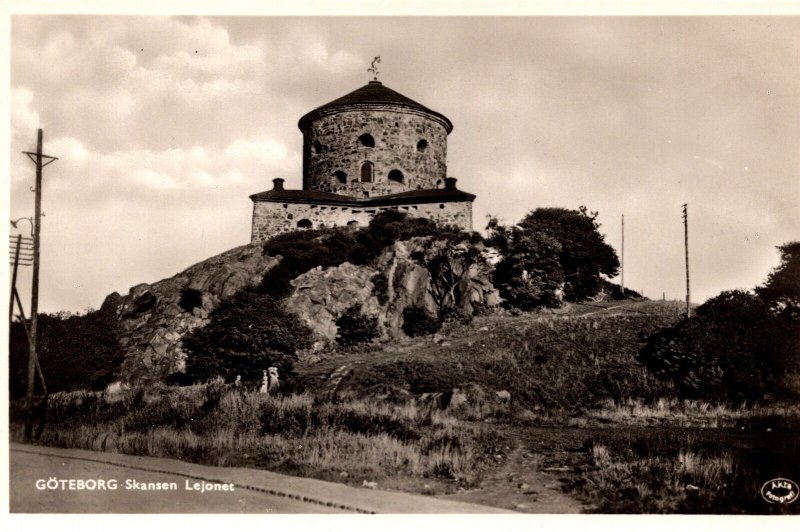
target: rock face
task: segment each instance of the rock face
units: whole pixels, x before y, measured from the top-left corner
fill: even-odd
[[[319,267],[301,275],[292,282],[294,290],[287,300],[287,308],[296,314],[324,341],[330,342],[335,340],[337,332],[336,320],[353,307],[359,305],[364,316],[377,318],[382,338],[400,338],[404,336],[402,329],[404,309],[411,307],[423,308],[435,316],[439,308],[431,294],[431,277],[427,269],[411,257],[416,254],[430,252],[437,247],[425,247],[426,238],[416,238],[405,242],[398,242],[383,251],[374,267],[358,266],[348,263],[325,269]],[[477,305],[492,307],[500,303],[499,295],[492,285],[486,272],[474,266],[460,280],[458,290],[461,295],[458,310],[463,316],[472,316]]]
[[[119,320],[120,340],[125,356],[121,369],[120,380],[128,382],[162,380],[167,376],[185,369],[186,353],[182,350],[181,342],[184,335],[195,328],[207,324],[209,314],[220,302],[246,287],[259,283],[267,270],[277,263],[277,259],[263,255],[262,245],[248,245],[233,249],[199,263],[172,277],[152,284],[140,284],[131,288],[127,296],[121,296],[116,293],[109,295],[103,303],[104,308],[112,307],[116,312]]]

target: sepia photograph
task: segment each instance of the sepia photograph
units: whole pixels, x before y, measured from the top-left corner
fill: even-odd
[[[20,1],[7,17],[8,199],[6,411],[7,514],[507,514],[537,519],[551,514],[771,516],[777,526],[800,513],[800,6],[783,13],[463,12],[457,10],[377,12],[194,12],[170,5],[168,12],[26,11]]]

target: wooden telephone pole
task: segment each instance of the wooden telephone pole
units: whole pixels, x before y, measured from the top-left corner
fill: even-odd
[[[688,234],[688,204],[683,204],[684,239],[685,249],[685,261],[686,283],[686,316],[691,318],[690,295],[690,286],[689,263]]]
[[[624,213],[621,216],[621,284],[621,295],[624,300],[625,297],[624,271]]]
[[[42,169],[58,158],[42,154],[43,140],[43,129],[38,129],[36,152],[24,152],[36,166],[35,197],[35,208],[33,226],[33,264],[31,300],[31,313],[29,330],[29,355],[27,377],[26,402],[28,409],[28,419],[25,426],[25,439],[31,442],[34,412],[33,398],[37,365],[37,331],[40,253],[42,184]]]

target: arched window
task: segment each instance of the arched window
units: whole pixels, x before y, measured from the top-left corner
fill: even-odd
[[[312,223],[309,219],[302,219],[297,222],[297,227],[302,229],[306,229],[311,228],[313,224]]]
[[[375,146],[375,141],[373,137],[369,134],[365,133],[360,136],[359,137],[358,139],[362,146],[372,148],[376,147]]]
[[[343,171],[338,171],[334,172],[334,174],[339,183],[346,184],[347,182],[347,174]]]
[[[366,182],[370,183],[373,182],[373,164],[367,161],[362,164],[361,171],[361,182]]]
[[[359,222],[356,220],[350,220],[352,221],[348,221],[346,225],[349,227],[354,228],[358,227],[359,226]]]
[[[404,181],[404,176],[403,174],[400,170],[394,169],[389,172],[388,177],[389,181],[394,181],[399,183],[403,183]]]
[[[420,139],[417,144],[416,148],[418,152],[424,152],[428,149],[428,144],[427,140],[423,139]]]

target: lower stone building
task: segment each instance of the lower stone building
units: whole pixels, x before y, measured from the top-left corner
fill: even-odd
[[[262,242],[278,234],[300,229],[321,228],[341,226],[366,226],[376,213],[390,209],[406,213],[411,216],[425,217],[444,225],[452,225],[466,231],[472,231],[472,203],[476,196],[456,189],[456,178],[446,178],[444,188],[431,190],[416,190],[361,200],[346,196],[311,190],[287,190],[283,188],[284,179],[273,179],[274,186],[272,190],[249,196],[254,204],[253,208],[251,242]]]

